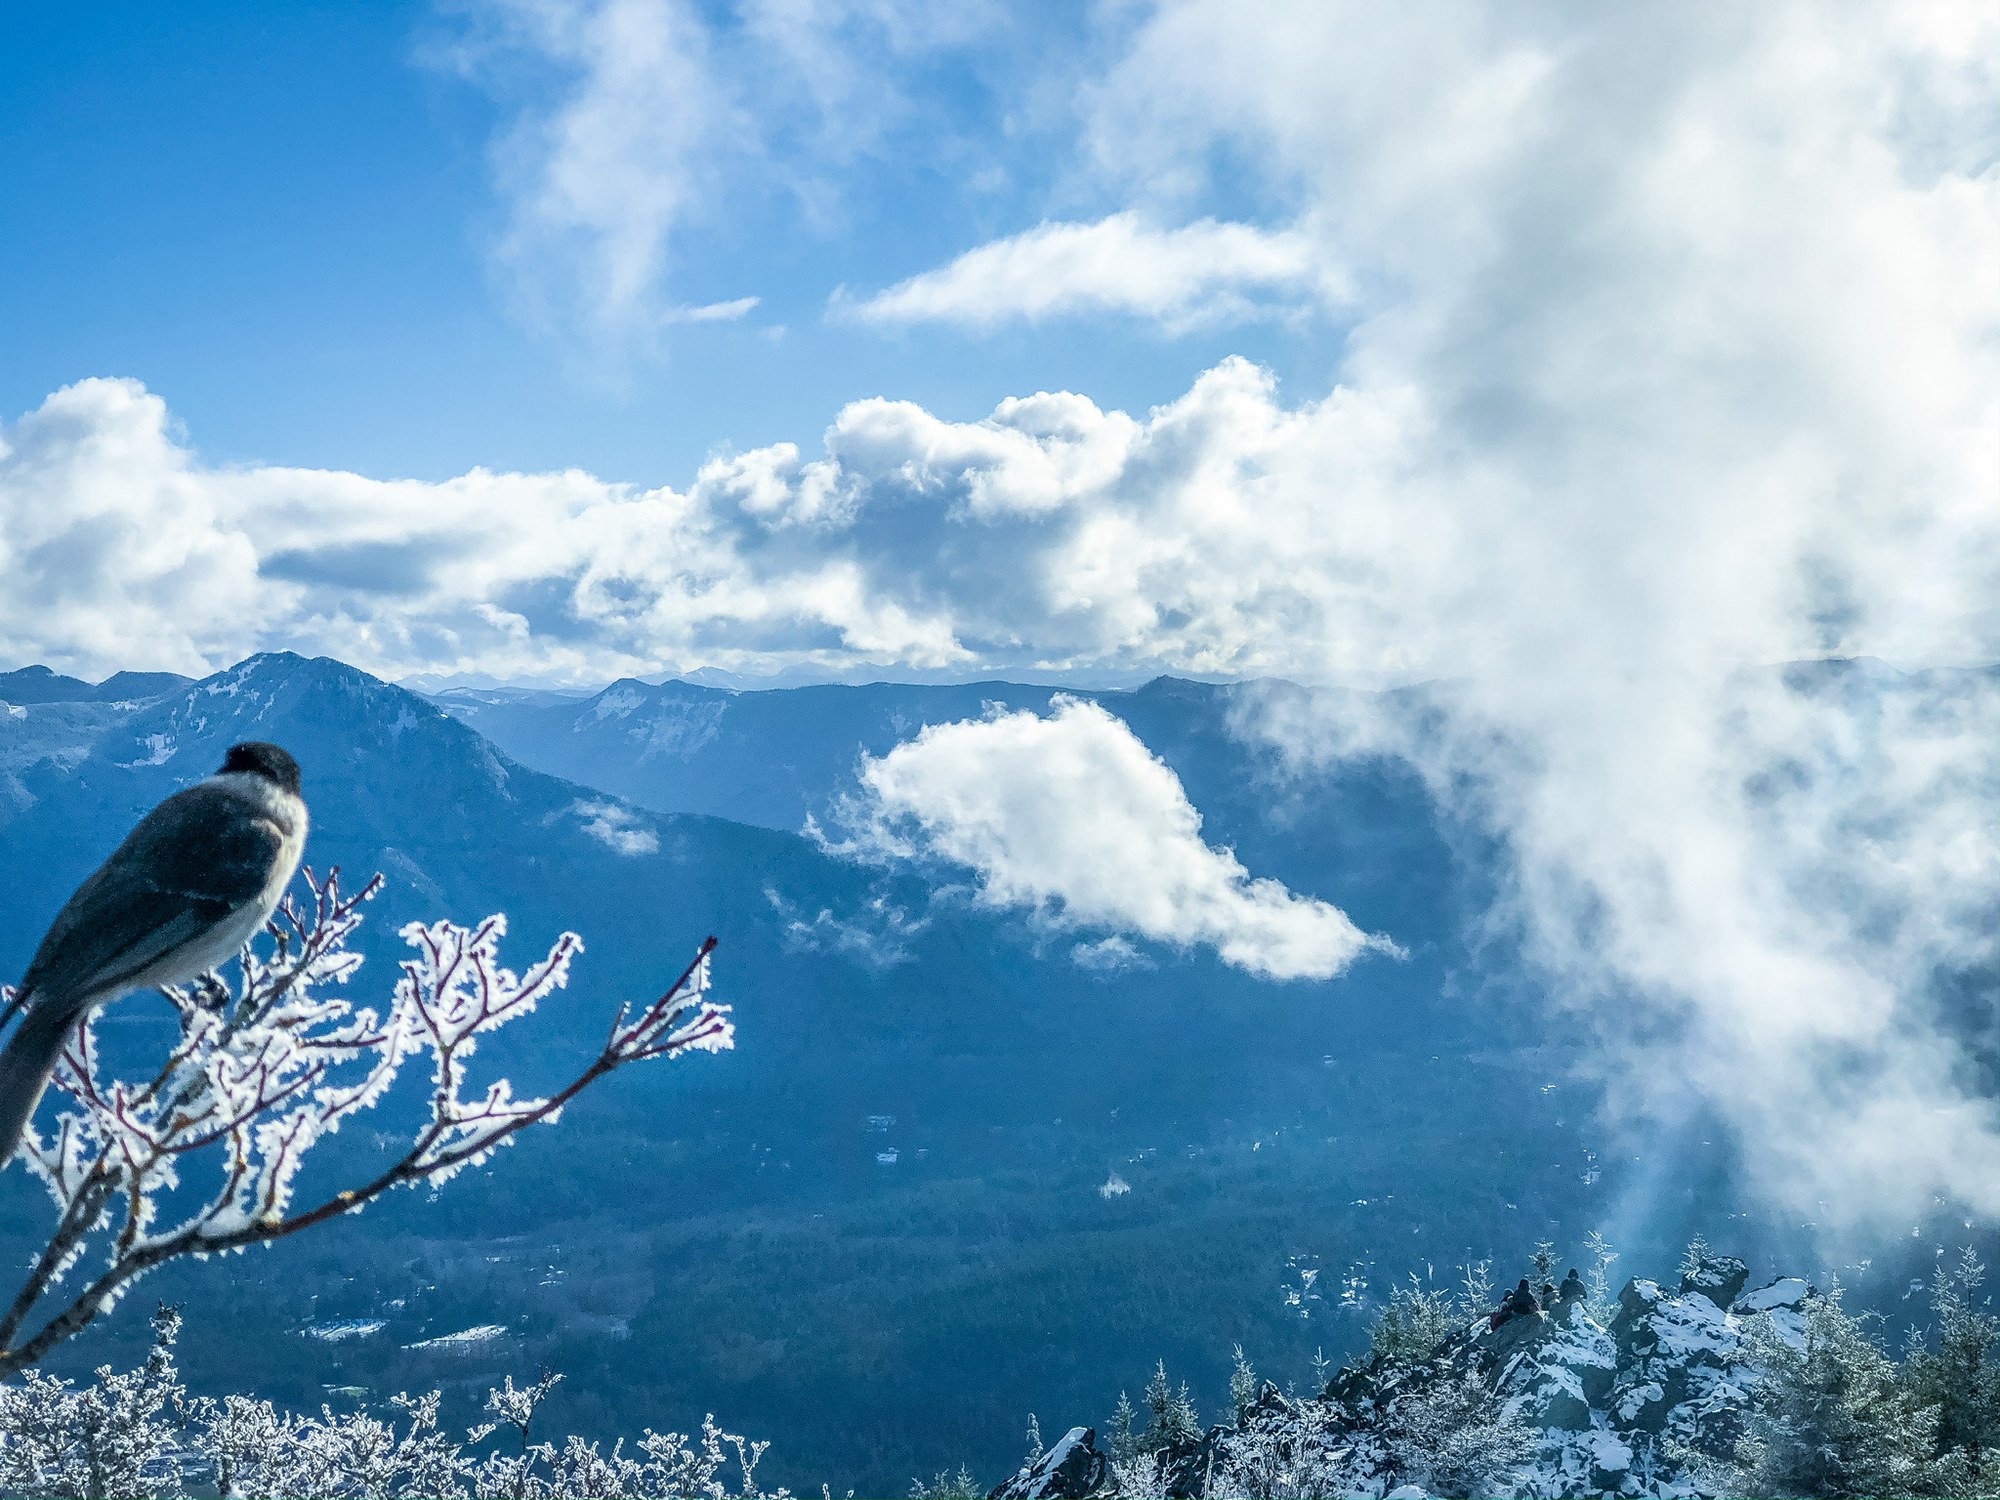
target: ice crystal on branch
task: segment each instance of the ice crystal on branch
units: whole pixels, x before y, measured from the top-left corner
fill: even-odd
[[[57,1221],[46,1248],[0,1320],[0,1377],[30,1365],[115,1303],[137,1277],[172,1257],[231,1251],[282,1237],[360,1208],[396,1186],[446,1181],[536,1122],[553,1122],[573,1096],[626,1063],[733,1046],[728,1007],[708,1001],[710,938],[672,986],[647,1005],[619,1007],[601,1049],[561,1088],[543,1098],[517,1098],[504,1077],[476,1086],[470,1066],[479,1037],[522,1018],[565,983],[582,939],[564,932],[544,957],[519,974],[499,960],[507,920],[497,913],[470,929],[447,921],[408,924],[400,933],[412,950],[382,1011],[350,1001],[345,989],[363,961],[348,945],[382,879],[344,895],[335,870],[322,881],[306,870],[309,902],[285,901],[267,929],[269,952],[245,951],[234,988],[212,973],[191,987],[165,991],[179,1015],[179,1039],[155,1077],[143,1084],[102,1077],[92,1024],[80,1026],[61,1055],[53,1083],[71,1101],[46,1139],[29,1130],[20,1151],[56,1200]],[[303,1208],[294,1202],[296,1180],[310,1150],[351,1116],[380,1102],[411,1058],[430,1062],[430,1106],[400,1157],[372,1178]],[[102,1269],[64,1300],[56,1295],[87,1251],[102,1255]],[[184,1173],[215,1168],[212,1186],[184,1188]],[[22,1335],[40,1313],[39,1331]]]

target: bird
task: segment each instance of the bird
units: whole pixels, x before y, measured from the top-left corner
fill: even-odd
[[[187,983],[238,954],[271,917],[299,866],[309,825],[298,761],[276,743],[252,741],[231,746],[218,772],[170,796],[153,808],[68,900],[43,938],[16,992],[13,1008],[22,1018],[0,1054],[0,1166],[12,1160],[71,1031],[98,1006],[135,990]]]

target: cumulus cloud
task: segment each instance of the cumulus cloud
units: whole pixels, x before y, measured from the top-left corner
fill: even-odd
[[[1321,298],[1338,299],[1346,288],[1307,235],[1297,230],[1265,230],[1253,225],[1204,219],[1173,230],[1152,226],[1131,210],[1088,223],[1050,223],[970,250],[942,268],[926,272],[847,307],[837,300],[834,308],[864,322],[884,325],[941,322],[985,329],[1005,322],[1100,311],[1145,316],[1173,330],[1250,319]]]
[[[1201,820],[1174,773],[1145,747],[1123,722],[1094,703],[1059,697],[1049,717],[1024,711],[930,727],[880,758],[865,758],[860,771],[861,796],[846,811],[862,850],[934,856],[977,872],[979,899],[994,906],[1028,908],[1054,926],[1112,929],[1110,940],[1077,952],[1078,961],[1122,968],[1138,957],[1116,934],[1129,933],[1181,947],[1206,946],[1230,965],[1269,979],[1331,979],[1367,951],[1397,952],[1388,940],[1364,934],[1332,904],[1296,895],[1275,880],[1254,878],[1229,850],[1213,848],[1201,839]]]

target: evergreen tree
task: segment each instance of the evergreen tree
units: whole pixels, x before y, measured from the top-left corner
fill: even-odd
[[[1159,1362],[1144,1394],[1152,1418],[1144,1436],[1144,1449],[1153,1453],[1190,1446],[1200,1441],[1201,1431],[1198,1415],[1185,1381],[1177,1390],[1170,1384],[1163,1360]]]
[[[1697,1232],[1687,1246],[1677,1269],[1678,1274],[1683,1282],[1700,1278],[1714,1259],[1714,1255],[1703,1234]]]
[[[1258,1383],[1254,1370],[1247,1361],[1240,1342],[1233,1347],[1233,1365],[1229,1386],[1232,1409],[1235,1419],[1240,1423],[1254,1408],[1258,1391]]]
[[[1980,1309],[1974,1298],[1985,1277],[1985,1269],[1969,1246],[1955,1267],[1940,1271],[1933,1281],[1933,1307],[1937,1321],[1935,1350],[1920,1343],[1908,1353],[1903,1375],[1914,1404],[1937,1412],[1935,1444],[1938,1455],[1963,1470],[1967,1493],[1986,1494],[2000,1486],[2000,1398],[2000,1319]]]
[[[1140,1453],[1144,1446],[1143,1438],[1135,1429],[1136,1411],[1125,1391],[1121,1390],[1117,1405],[1108,1425],[1109,1455],[1116,1462],[1128,1461]]]
[[[1490,1263],[1485,1260],[1469,1263],[1462,1268],[1459,1300],[1462,1313],[1468,1319],[1489,1313],[1497,1303],[1490,1275]]]
[[[1592,1265],[1585,1279],[1587,1288],[1585,1310],[1593,1320],[1601,1324],[1608,1324],[1616,1311],[1610,1287],[1609,1267],[1619,1256],[1611,1244],[1599,1231],[1594,1230],[1586,1237],[1585,1248]]]
[[[1444,1291],[1427,1289],[1412,1276],[1408,1285],[1396,1287],[1371,1332],[1371,1351],[1391,1368],[1406,1368],[1424,1361],[1463,1321],[1454,1310],[1451,1297]]]
[[[1554,1243],[1548,1240],[1538,1241],[1531,1256],[1531,1268],[1530,1285],[1538,1297],[1544,1285],[1552,1284],[1556,1279],[1557,1258]]]
[[[1828,1291],[1807,1300],[1803,1341],[1796,1347],[1764,1320],[1747,1335],[1761,1370],[1733,1467],[1721,1477],[1726,1493],[1763,1496],[1888,1497],[1944,1493],[1947,1476],[1933,1461],[1939,1410],[1921,1404],[1904,1382],[1896,1365],[1842,1307],[1842,1290],[1836,1279]]]

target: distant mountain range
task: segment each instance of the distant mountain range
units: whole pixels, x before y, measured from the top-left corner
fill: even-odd
[[[1228,728],[1239,688],[1166,680],[1094,695],[1178,773],[1212,843],[1232,845],[1250,871],[1331,901],[1410,950],[1327,983],[1264,984],[1198,953],[1149,951],[1147,969],[1086,972],[1046,930],[905,871],[845,863],[797,832],[849,788],[858,758],[994,703],[1044,709],[1054,690],[1015,685],[814,687],[758,692],[621,682],[587,698],[461,687],[427,699],[334,661],[273,653],[201,680],[117,677],[95,687],[29,669],[0,720],[0,972],[18,973],[61,900],[152,802],[212,769],[233,740],[275,738],[300,756],[315,822],[307,860],[390,879],[366,937],[374,984],[387,983],[402,921],[509,912],[514,956],[525,963],[567,926],[588,943],[570,992],[494,1044],[489,1061],[527,1089],[594,1041],[610,1003],[653,992],[712,931],[721,997],[737,1005],[739,1051],[618,1078],[433,1202],[414,1194],[258,1257],[167,1272],[146,1289],[186,1304],[189,1379],[311,1404],[336,1387],[482,1392],[489,1377],[562,1368],[555,1429],[606,1432],[691,1423],[712,1409],[737,1428],[780,1438],[768,1474],[892,1494],[945,1461],[1010,1462],[1027,1411],[1103,1411],[1160,1356],[1211,1385],[1238,1340],[1269,1370],[1350,1348],[1390,1278],[1492,1251],[1516,1258],[1538,1237],[1572,1243],[1605,1219],[1628,1170],[1596,1130],[1593,1090],[1570,1074],[1577,1045],[1537,1021],[1529,981],[1508,945],[1476,931],[1497,874],[1489,848],[1441,818],[1414,777],[1387,763],[1360,763],[1309,783],[1284,781]],[[1688,1186],[1656,1229],[1668,1244],[1726,1190],[1722,1152],[1702,1150],[1689,1139],[1657,1142]],[[0,1177],[0,1257],[22,1255],[46,1213],[39,1191],[18,1168]],[[81,1367],[144,1344],[143,1296],[71,1352]],[[161,1036],[158,1007],[135,997],[103,1023],[108,1045],[140,1052]],[[442,1335],[496,1324],[505,1335],[439,1345]],[[345,1135],[328,1153],[377,1149]]]
[[[176,673],[120,671],[96,684],[58,674],[46,666],[36,665],[0,674],[0,702],[12,705],[41,704],[59,702],[140,702],[189,685],[194,680]]]

